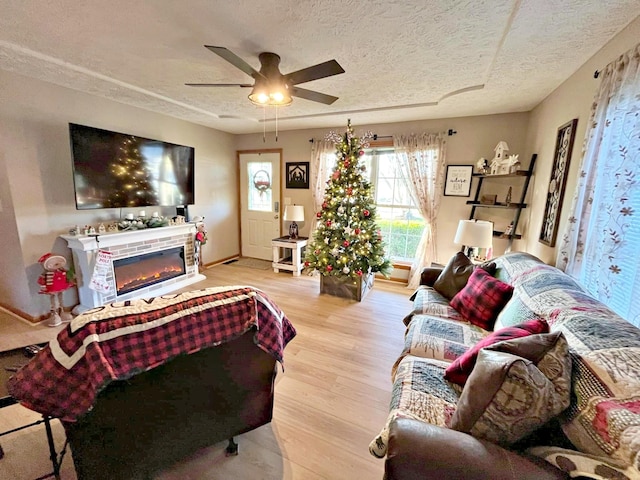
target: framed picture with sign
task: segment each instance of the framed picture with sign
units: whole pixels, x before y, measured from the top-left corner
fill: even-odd
[[[295,189],[309,189],[309,162],[286,162],[286,188]]]
[[[554,247],[556,240],[558,227],[560,219],[560,213],[562,205],[572,151],[578,119],[574,119],[559,127],[557,135],[555,151],[548,190],[542,225],[539,238],[540,242],[550,247]]]
[[[444,194],[446,196],[454,196],[469,197],[471,192],[471,188],[473,169],[473,165],[447,165],[445,181]]]

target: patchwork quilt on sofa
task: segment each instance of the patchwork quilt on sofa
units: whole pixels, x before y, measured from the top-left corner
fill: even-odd
[[[522,253],[502,256],[499,266],[517,292],[514,296],[523,308],[544,319],[549,323],[551,332],[561,331],[568,341],[573,362],[572,397],[570,406],[564,413],[562,419],[563,429],[570,440],[581,451],[593,455],[608,456],[634,466],[640,470],[640,331],[601,303],[591,297],[571,278],[553,267],[538,263],[535,257]]]
[[[571,385],[569,406],[559,417],[563,431],[576,448],[585,454],[607,459],[640,473],[640,331],[587,293],[571,277],[528,254],[516,252],[495,259],[497,266],[495,277],[513,286],[513,296],[499,313],[493,331],[534,319],[546,321],[552,334],[561,333],[567,342],[571,359]],[[393,370],[393,393],[387,425],[371,444],[370,452],[379,458],[385,455],[389,424],[398,418],[411,418],[448,428],[463,389],[444,380],[444,371],[451,362],[462,355],[474,344],[491,333],[464,321],[449,304],[449,300],[429,286],[420,286],[414,296],[414,310],[404,319],[407,326],[404,348]]]

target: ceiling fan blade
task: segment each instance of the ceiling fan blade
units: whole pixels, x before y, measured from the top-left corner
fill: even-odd
[[[337,97],[306,89],[298,87],[291,87],[291,95],[297,97],[329,105],[333,104],[340,97]]]
[[[252,67],[241,58],[226,48],[225,47],[213,46],[205,45],[205,47],[214,53],[218,55],[233,65],[254,78],[263,77],[263,75]]]
[[[345,71],[336,60],[332,60],[309,67],[284,75],[285,82],[290,85],[295,85],[343,73],[345,73]]]
[[[199,83],[185,83],[186,86],[195,87],[253,87],[253,85],[251,84],[236,84],[238,83],[230,84],[227,83],[223,84],[219,84]]]

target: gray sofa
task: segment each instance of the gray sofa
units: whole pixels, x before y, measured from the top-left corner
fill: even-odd
[[[539,319],[548,325],[549,333],[500,342],[479,350],[476,363],[464,388],[445,379],[446,370],[472,346],[493,333],[468,322],[450,306],[450,300],[433,286],[450,295],[463,288],[474,267],[455,264],[455,257],[447,266],[448,280],[441,269],[425,269],[423,282],[414,295],[414,308],[406,318],[405,346],[397,361],[392,375],[393,391],[388,420],[370,446],[371,454],[385,459],[385,479],[552,479],[572,477],[631,479],[640,477],[640,330],[623,319],[588,294],[569,276],[526,253],[510,253],[496,259],[495,277],[513,288],[513,294],[498,315],[493,331]],[[483,395],[482,370],[493,364],[496,356],[509,357],[509,350],[537,339],[550,339],[567,345],[568,386],[562,412],[529,429],[530,433],[515,441],[506,441],[502,433],[514,425],[498,425],[490,410],[505,391],[504,386],[481,407],[474,426],[459,421],[460,411],[471,400]],[[544,371],[541,361],[517,357],[510,365],[520,364]],[[524,409],[519,419],[532,420],[533,416]],[[469,382],[474,379],[476,393],[471,396]],[[486,390],[493,388],[492,382],[486,382]]]

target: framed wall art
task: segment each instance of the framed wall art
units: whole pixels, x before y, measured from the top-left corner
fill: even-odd
[[[444,196],[457,196],[468,197],[470,196],[473,170],[473,165],[447,165],[444,192]]]
[[[295,189],[309,189],[309,162],[288,162],[286,165],[286,188]]]
[[[542,225],[539,238],[540,242],[550,247],[554,247],[556,241],[561,209],[562,205],[572,151],[578,119],[574,119],[559,127],[556,140],[556,144],[548,190]]]

